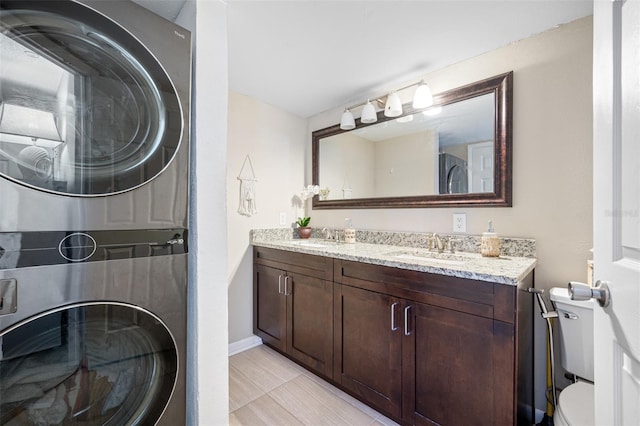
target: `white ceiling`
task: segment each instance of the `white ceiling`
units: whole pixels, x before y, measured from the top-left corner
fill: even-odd
[[[259,0],[227,0],[228,14],[229,85],[232,90],[255,98],[301,117],[308,117],[333,108],[346,106],[383,93],[417,79],[424,74],[591,14],[593,0],[456,0],[354,1],[291,0],[283,1]],[[141,4],[172,20],[177,14],[185,0],[135,0]]]

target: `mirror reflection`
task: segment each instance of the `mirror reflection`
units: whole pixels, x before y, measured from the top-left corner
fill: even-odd
[[[138,186],[162,172],[177,151],[183,128],[175,118],[180,112],[179,102],[167,75],[150,53],[139,48],[136,40],[123,30],[104,33],[72,18],[47,12],[35,12],[28,9],[4,13],[0,25],[0,144],[0,175],[23,185],[50,192],[77,195],[100,195],[122,192]],[[37,32],[24,22],[33,22]]]
[[[333,199],[411,196],[493,191],[493,166],[494,112],[495,98],[493,92],[484,95],[439,107],[432,108],[409,115],[325,138],[320,142],[320,187],[330,189],[321,199]]]
[[[319,196],[314,199],[314,208],[375,207],[401,207],[480,205],[509,206],[511,182],[510,156],[511,130],[511,72],[439,94],[434,97],[434,106],[423,110],[416,110],[407,105],[403,117],[387,118],[379,111],[377,123],[366,125],[359,122],[354,130],[342,131],[338,125],[313,132],[313,179],[321,188]]]

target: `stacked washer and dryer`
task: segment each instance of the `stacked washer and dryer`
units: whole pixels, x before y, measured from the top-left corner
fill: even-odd
[[[66,0],[62,1],[2,0],[0,7],[0,425],[45,424],[154,424],[177,425],[185,423],[186,337],[189,131],[191,76],[191,41],[189,32],[128,1]]]

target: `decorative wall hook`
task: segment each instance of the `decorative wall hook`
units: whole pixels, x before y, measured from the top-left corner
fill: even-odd
[[[257,213],[256,198],[256,182],[258,181],[249,155],[247,154],[239,174],[237,178],[240,182],[239,206],[238,211],[239,214],[249,217]],[[247,162],[252,176],[247,177],[243,175]]]

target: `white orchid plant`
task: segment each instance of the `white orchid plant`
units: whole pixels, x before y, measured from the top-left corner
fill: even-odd
[[[315,195],[319,194],[320,190],[320,189],[319,185],[308,185],[307,187],[302,190],[299,196],[299,197],[302,201],[306,201],[307,199],[311,198]]]
[[[298,220],[296,222],[299,227],[307,227],[311,219],[309,216],[306,216],[305,205],[307,200],[313,197],[314,195],[319,194],[320,190],[319,185],[308,185],[307,187],[302,189],[302,190],[298,196],[300,203],[301,211],[302,215],[298,216]]]

